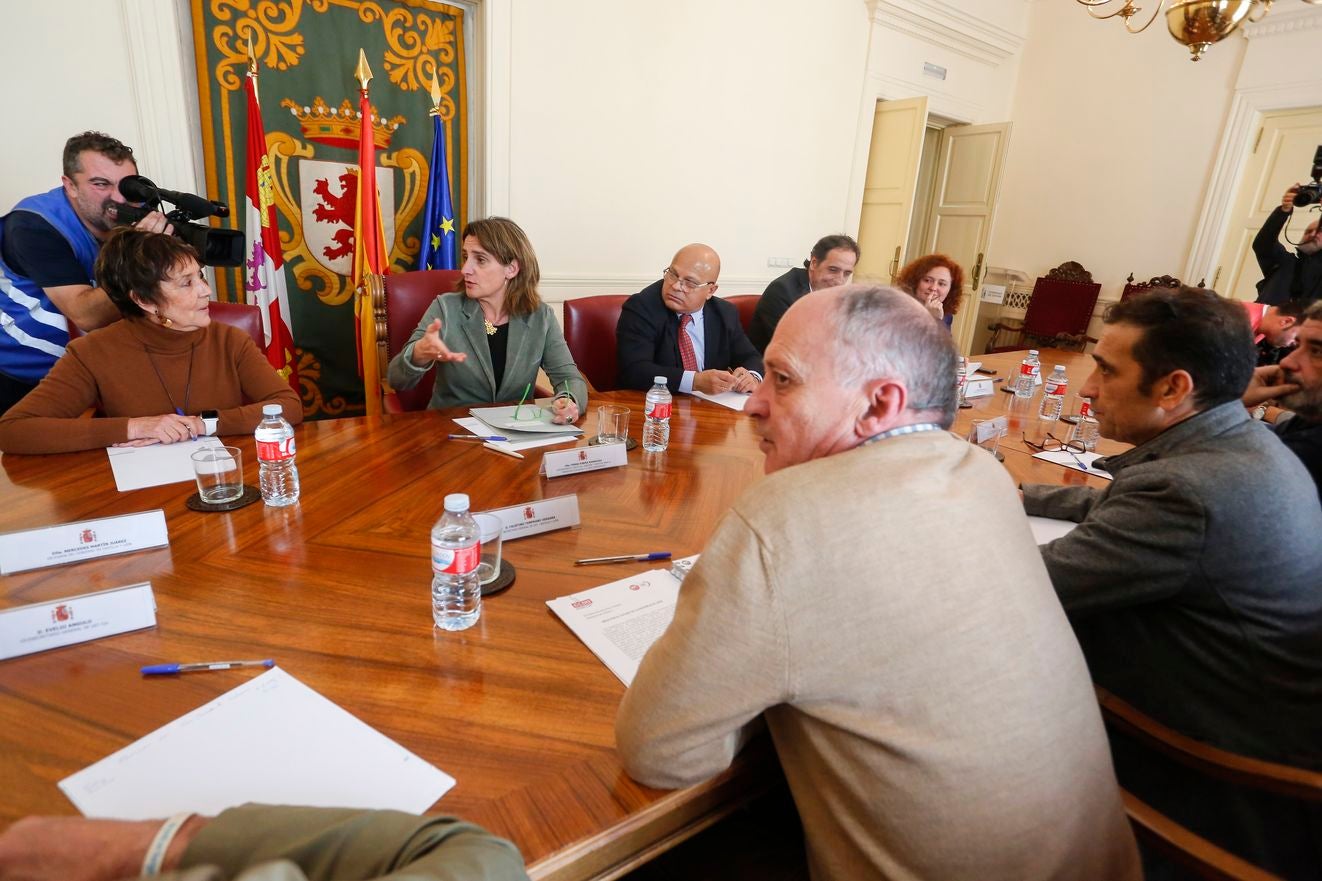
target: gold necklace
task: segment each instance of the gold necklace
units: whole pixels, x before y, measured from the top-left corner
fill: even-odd
[[[485,331],[488,336],[494,336],[497,332],[497,327],[489,320],[484,318],[484,325]]]

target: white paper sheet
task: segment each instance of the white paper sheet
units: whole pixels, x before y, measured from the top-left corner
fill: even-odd
[[[475,417],[463,417],[452,419],[457,425],[476,435],[485,436],[503,436],[509,439],[504,442],[488,442],[489,445],[511,452],[515,452],[543,446],[576,442],[582,434],[567,436],[560,434],[520,432],[506,429],[498,429]]]
[[[1033,515],[1029,515],[1028,520],[1035,540],[1038,545],[1043,545],[1067,534],[1077,526],[1075,522]]]
[[[190,456],[200,448],[225,446],[218,437],[201,437],[193,441],[137,447],[112,447],[106,448],[117,489],[121,492],[180,482],[192,482],[195,478]]]
[[[1095,452],[1074,453],[1066,450],[1053,450],[1034,454],[1033,458],[1039,459],[1061,465],[1072,470],[1080,471],[1087,474],[1109,480],[1113,479],[1112,475],[1105,471],[1093,467],[1092,463],[1104,456]]]
[[[742,411],[750,397],[750,393],[728,391],[713,395],[708,394],[694,390],[691,395],[737,411]]]
[[[278,668],[257,677],[60,782],[59,787],[85,816],[131,820],[158,818],[189,810],[211,816],[244,802],[424,811],[455,784],[453,779]],[[174,679],[143,680],[141,688],[172,688]]]
[[[582,430],[572,424],[558,424],[551,421],[548,407],[525,404],[520,408],[513,406],[474,408],[469,410],[470,415],[497,429],[492,433],[508,435],[509,431],[527,433],[582,434]],[[515,419],[514,414],[517,408],[525,414],[535,409],[540,411],[537,419]]]
[[[655,569],[584,591],[547,601],[547,605],[626,686],[630,684],[645,653],[668,626],[674,614],[681,583],[666,570]]]

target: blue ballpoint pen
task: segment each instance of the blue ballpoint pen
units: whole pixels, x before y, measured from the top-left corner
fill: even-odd
[[[587,558],[575,561],[575,565],[590,565],[620,562],[642,562],[669,559],[673,555],[668,552],[653,552],[645,554],[612,556],[593,558]]]
[[[507,437],[503,436],[482,436],[467,434],[449,434],[447,439],[467,440],[471,440],[487,442],[503,442],[507,441]]]
[[[271,668],[276,664],[273,658],[262,660],[224,661],[218,662],[182,663],[151,665],[142,667],[140,672],[144,675],[172,675],[177,673],[223,670],[244,667],[253,667],[257,666]]]

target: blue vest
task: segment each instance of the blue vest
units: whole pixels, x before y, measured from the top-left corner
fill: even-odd
[[[0,371],[10,377],[31,384],[39,382],[63,353],[69,340],[67,320],[35,282],[16,273],[0,256]],[[28,211],[41,217],[64,236],[87,275],[89,284],[94,284],[93,269],[101,245],[90,233],[74,211],[61,186],[48,192],[22,199],[12,211]],[[4,224],[0,221],[0,242],[3,242]]]

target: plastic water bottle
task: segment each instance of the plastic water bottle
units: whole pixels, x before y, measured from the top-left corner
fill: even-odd
[[[457,631],[469,628],[477,622],[481,611],[481,592],[478,566],[480,559],[479,528],[469,512],[469,498],[466,493],[447,494],[444,500],[445,512],[431,530],[431,557],[433,573],[432,590],[433,619],[436,626],[447,631]]]
[[[1094,451],[1099,437],[1099,422],[1092,414],[1090,401],[1082,399],[1080,410],[1071,440],[1080,444],[1088,451]]]
[[[1039,411],[1039,419],[1044,421],[1051,422],[1057,421],[1061,415],[1068,386],[1068,378],[1063,365],[1055,365],[1051,376],[1045,380],[1043,394]]]
[[[1018,398],[1032,398],[1035,392],[1036,382],[1041,370],[1038,350],[1030,350],[1028,356],[1021,363],[1019,375],[1016,380],[1015,393]]]
[[[959,359],[956,376],[956,380],[957,402],[959,407],[963,408],[971,406],[968,401],[966,394],[968,374],[968,361],[967,357],[961,356]]]
[[[262,409],[263,418],[255,430],[255,437],[259,467],[259,481],[262,498],[267,506],[278,507],[292,505],[298,501],[300,493],[300,482],[295,462],[296,450],[293,427],[283,417],[281,404],[265,404]]]
[[[645,420],[642,443],[644,450],[651,452],[662,452],[667,450],[670,432],[669,422],[672,406],[672,396],[668,390],[665,376],[655,376],[654,385],[647,393],[645,400]]]

